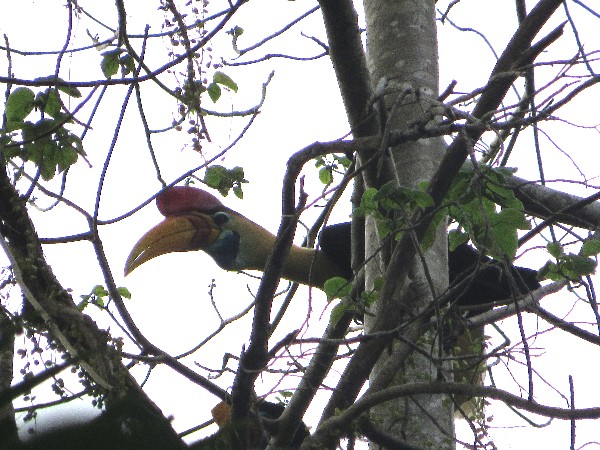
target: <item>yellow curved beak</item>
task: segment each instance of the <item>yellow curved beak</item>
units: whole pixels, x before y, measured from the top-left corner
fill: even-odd
[[[190,216],[169,217],[151,229],[135,244],[126,261],[124,273],[128,275],[137,267],[155,257],[172,252],[181,252],[204,249],[214,243],[220,234],[220,229],[209,216],[199,214]]]

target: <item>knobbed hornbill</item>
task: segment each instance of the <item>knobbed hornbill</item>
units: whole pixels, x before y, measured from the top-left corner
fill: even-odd
[[[232,271],[247,270],[263,270],[276,237],[264,228],[222,204],[220,200],[208,192],[189,186],[177,186],[165,190],[157,196],[157,207],[166,219],[150,230],[137,242],[126,261],[125,270],[126,275],[142,264],[157,256],[172,252],[202,250],[209,254],[221,268]],[[510,275],[500,263],[482,255],[467,244],[463,244],[449,253],[449,277],[451,285],[464,279],[464,287],[456,290],[451,302],[466,306],[478,305],[510,298],[516,293],[523,294],[540,286],[536,278],[537,272],[529,268],[512,267]],[[321,234],[319,250],[293,246],[283,266],[282,277],[289,280],[321,288],[327,279],[338,276],[349,279],[353,276],[350,263],[351,253],[350,222],[325,227]]]
[[[188,186],[168,188],[157,196],[157,207],[166,219],[150,230],[137,242],[126,261],[125,270],[126,275],[145,262],[157,256],[171,252],[202,250],[209,254],[222,269],[229,270],[263,270],[275,241],[275,236],[259,225],[223,205],[219,199],[205,191]],[[536,278],[537,272],[531,269],[504,265],[484,256],[466,243],[449,252],[449,277],[451,286],[457,286],[446,299],[449,304],[471,307],[506,299],[537,289],[540,285]],[[283,267],[282,277],[289,280],[321,288],[327,279],[338,276],[348,279],[352,278],[350,222],[325,227],[321,233],[319,250],[292,246]],[[461,357],[473,354],[471,339],[483,339],[483,329],[474,331],[468,338],[455,325],[450,332],[445,332],[444,344],[448,351],[455,348],[454,355]],[[464,358],[454,369],[454,380],[479,383],[481,379],[480,370]],[[462,404],[468,399],[456,398],[457,404]]]
[[[203,190],[187,186],[177,186],[162,192],[157,198],[157,207],[166,219],[152,229],[141,238],[130,253],[125,266],[126,275],[145,262],[157,256],[171,252],[202,250],[209,254],[221,268],[232,271],[247,270],[263,270],[270,252],[275,242],[275,236],[265,229],[242,215],[226,207],[214,196]],[[311,286],[322,287],[325,281],[336,276],[352,278],[349,261],[340,260],[330,252],[292,246],[288,257],[283,266],[283,278]]]

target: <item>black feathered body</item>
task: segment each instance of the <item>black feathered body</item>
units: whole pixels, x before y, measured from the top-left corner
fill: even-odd
[[[510,298],[537,289],[540,285],[536,277],[537,271],[530,269],[501,263],[483,255],[466,243],[460,245],[454,250],[449,252],[449,278],[451,286],[461,282],[461,288],[455,290],[450,298],[450,303],[457,304],[461,306],[476,306]],[[342,269],[348,278],[352,277],[351,260],[351,224],[347,222],[328,226],[321,232],[319,244],[322,251]]]

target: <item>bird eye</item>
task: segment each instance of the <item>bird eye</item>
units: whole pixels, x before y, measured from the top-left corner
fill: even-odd
[[[230,217],[227,213],[223,212],[216,212],[212,217],[215,223],[215,224],[220,225],[224,224],[230,221]]]

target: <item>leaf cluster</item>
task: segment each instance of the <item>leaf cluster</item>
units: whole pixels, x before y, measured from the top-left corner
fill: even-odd
[[[347,170],[351,163],[349,158],[341,155],[331,154],[332,155],[321,156],[315,159],[315,167],[319,169],[318,173],[319,179],[326,187],[333,183],[334,175],[335,173],[339,174],[343,174],[343,171]]]
[[[351,299],[349,295],[351,291],[352,285],[349,281],[341,277],[333,277],[325,282],[323,289],[326,294],[328,302],[338,298],[343,298],[342,302],[335,306],[332,311],[330,317],[330,323],[334,327],[344,314],[351,312],[357,315],[362,315],[374,304],[377,298],[384,281],[383,277],[378,277],[374,279],[373,289],[369,290],[365,290],[361,292],[357,299]]]
[[[117,74],[120,67],[123,77],[131,73],[135,70],[135,63],[134,58],[123,49],[118,48],[116,49],[107,51],[102,53],[102,58],[100,66],[104,76],[108,79]]]
[[[432,244],[438,227],[447,216],[458,224],[457,228],[449,232],[449,247],[452,251],[461,244],[470,240],[479,248],[496,259],[514,258],[518,247],[518,230],[530,229],[531,225],[525,214],[523,205],[506,183],[506,177],[512,173],[511,169],[481,166],[475,177],[473,171],[465,170],[458,173],[447,194],[442,207],[438,209],[423,239],[422,245],[426,250]],[[379,235],[382,239],[392,233],[396,233],[395,239],[399,239],[402,230],[408,225],[405,221],[408,213],[416,209],[423,209],[433,205],[433,198],[426,192],[427,184],[422,184],[419,189],[411,189],[397,186],[395,182],[389,182],[379,189],[369,188],[363,194],[360,205],[353,213],[374,218]]]
[[[78,98],[82,95],[77,88],[60,86],[56,88],[50,87],[37,93],[26,87],[20,87],[14,90],[8,97],[5,108],[5,125],[3,143],[3,161],[13,158],[18,157],[25,161],[31,161],[37,166],[43,179],[47,181],[53,178],[56,174],[64,171],[77,161],[79,154],[85,155],[81,139],[66,128],[65,124],[71,122],[70,114],[63,112],[63,104],[60,97],[60,91],[71,97]],[[35,122],[26,119],[35,111],[39,112],[41,118]],[[45,77],[37,80],[47,80],[55,77]],[[19,138],[20,133],[20,141],[14,140]]]
[[[213,76],[213,81],[207,86],[206,90],[209,96],[214,103],[220,98],[222,93],[221,86],[231,90],[232,91],[237,93],[238,89],[238,85],[234,82],[232,78],[220,71],[216,71]]]
[[[206,86],[200,81],[188,81],[184,86],[181,98],[182,103],[186,105],[189,111],[199,112],[198,107],[199,104],[198,99],[201,94],[205,92],[209,95],[210,99],[215,103],[219,100],[222,94],[221,86],[234,92],[238,92],[238,85],[226,74],[220,71],[216,71],[213,75],[213,81]]]
[[[558,281],[564,279],[572,281],[576,281],[583,277],[594,273],[598,262],[593,258],[600,253],[600,241],[594,240],[588,240],[583,244],[580,254],[566,253],[563,246],[558,242],[552,242],[547,245],[547,249],[550,255],[555,258],[555,262],[549,261],[540,269],[538,276],[541,279],[549,279],[553,281]]]
[[[532,227],[525,214],[523,204],[515,195],[514,191],[507,186],[506,177],[513,173],[512,169],[481,166],[476,174],[470,170],[463,170],[458,173],[451,186],[445,198],[444,207],[439,210],[432,225],[436,227],[446,215],[458,224],[457,228],[450,231],[448,237],[450,251],[470,240],[483,252],[497,259],[514,258],[517,252],[518,244],[518,230],[527,230]],[[435,228],[429,230],[432,236]]]
[[[100,285],[96,285],[91,291],[90,294],[82,295],[80,296],[81,300],[77,305],[77,308],[82,311],[90,304],[97,306],[100,308],[104,308],[108,299],[109,299],[110,294],[104,286]],[[123,287],[116,288],[123,299],[124,298],[131,299],[131,293],[127,288]]]
[[[506,177],[514,172],[505,168],[494,168],[487,166],[482,166],[477,174],[467,170],[459,172],[452,185],[446,197],[444,212],[448,214],[459,226],[449,233],[449,245],[451,251],[470,239],[478,248],[496,259],[515,258],[518,247],[518,230],[530,229],[531,225],[525,214],[523,205],[506,183]]]
[[[208,186],[218,190],[223,196],[227,196],[230,190],[232,190],[235,196],[241,199],[243,199],[242,183],[249,183],[244,177],[244,168],[237,166],[231,169],[228,169],[220,165],[214,165],[207,168],[203,180]]]
[[[407,225],[405,221],[406,213],[417,208],[425,208],[433,205],[433,199],[425,190],[423,185],[421,189],[415,190],[404,187],[397,186],[395,182],[391,181],[382,186],[380,189],[372,188],[366,189],[362,196],[360,206],[355,209],[353,214],[360,216],[369,216],[375,219],[376,226],[378,233],[381,238],[385,238],[391,233],[397,233],[395,237],[398,240],[401,236],[400,230],[404,229]]]

